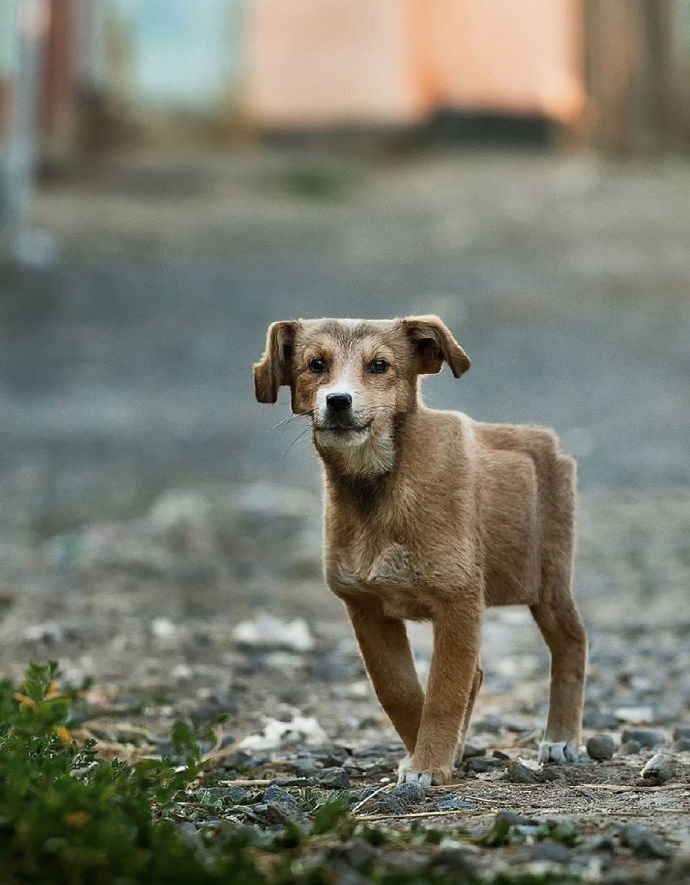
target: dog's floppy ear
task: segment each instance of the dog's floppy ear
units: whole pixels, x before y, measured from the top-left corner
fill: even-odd
[[[456,378],[460,376],[470,368],[471,362],[468,356],[439,317],[432,315],[405,318],[402,322],[405,331],[412,343],[418,363],[418,374],[434,374],[440,371],[445,360]]]
[[[268,329],[265,351],[260,361],[254,364],[253,369],[256,399],[262,403],[276,403],[280,386],[292,384],[292,361],[295,336],[299,323],[295,321],[279,321],[271,324]]]

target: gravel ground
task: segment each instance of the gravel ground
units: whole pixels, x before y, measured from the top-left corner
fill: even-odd
[[[309,787],[324,795],[347,788],[360,823],[408,835],[382,845],[355,835],[313,859],[331,865],[338,882],[362,882],[372,858],[389,869],[515,874],[604,882],[685,882],[690,874],[690,616],[686,601],[690,576],[690,348],[690,222],[686,198],[690,167],[677,159],[658,166],[607,166],[590,157],[436,152],[329,157],[305,146],[220,156],[141,155],[90,166],[45,187],[37,197],[36,220],[61,249],[59,261],[0,282],[3,332],[0,551],[0,673],[19,679],[29,659],[56,657],[69,684],[92,680],[88,697],[94,717],[83,725],[108,753],[130,757],[164,750],[172,721],[230,713],[213,767],[222,816],[263,828],[284,826]],[[268,410],[252,402],[249,366],[261,349],[267,321],[286,316],[324,314],[387,315],[418,310],[440,312],[458,334],[475,363],[467,380],[430,379],[427,399],[488,420],[535,421],[555,426],[580,463],[581,496],[576,591],[592,637],[584,736],[592,757],[562,769],[536,766],[536,748],[545,718],[548,658],[528,612],[511,608],[488,612],[484,632],[485,679],[469,733],[471,756],[458,764],[458,785],[421,794],[393,788],[399,742],[373,698],[340,605],[329,596],[321,579],[319,472],[301,425],[288,421],[286,404]],[[421,675],[428,671],[429,631],[415,625],[412,633]]]

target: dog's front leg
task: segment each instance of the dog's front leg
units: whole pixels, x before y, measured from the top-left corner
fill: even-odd
[[[416,781],[425,786],[448,783],[451,779],[459,736],[474,684],[479,653],[480,635],[480,610],[474,611],[471,606],[461,608],[444,605],[434,620],[434,644],[427,691],[415,749],[411,759],[399,769],[400,782]]]
[[[404,621],[384,614],[380,602],[375,600],[360,602],[347,601],[346,605],[369,677],[379,700],[401,738],[410,756],[414,751],[424,703],[424,693],[417,675]]]

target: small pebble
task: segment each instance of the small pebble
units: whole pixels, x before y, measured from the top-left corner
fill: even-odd
[[[533,784],[540,782],[537,774],[519,762],[515,761],[510,764],[502,779],[511,783]]]
[[[486,749],[482,747],[477,746],[470,744],[465,744],[463,750],[462,759],[463,761],[467,760],[471,758],[480,757],[486,755]]]
[[[395,797],[405,809],[418,803],[425,799],[425,789],[418,783],[410,782],[401,784],[391,791],[390,795]]]
[[[322,763],[324,767],[341,767],[344,763],[350,759],[350,754],[345,747],[334,746],[325,751],[316,753],[317,760]]]
[[[329,849],[328,858],[331,861],[342,861],[348,866],[358,870],[364,869],[369,864],[374,853],[374,849],[370,844],[359,838],[356,838],[343,845],[336,845]]]
[[[310,777],[316,774],[319,770],[315,759],[309,755],[304,757],[298,757],[294,762],[289,765],[290,770],[296,775],[304,777]]]
[[[437,802],[436,809],[440,811],[448,811],[476,809],[478,807],[475,803],[469,802],[456,796],[452,796]]]
[[[621,843],[625,846],[632,848],[636,856],[640,858],[669,858],[670,852],[660,837],[641,825],[634,823],[630,823],[623,826],[620,832]]]
[[[633,740],[628,740],[621,745],[619,749],[619,755],[636,755],[640,753],[642,748],[641,744],[637,741]]]
[[[672,736],[674,741],[685,740],[690,740],[690,725],[685,725],[681,726],[678,726],[674,728]]]
[[[583,725],[585,728],[598,729],[617,729],[619,726],[619,720],[614,714],[603,711],[596,710],[586,711],[583,720]]]
[[[611,759],[614,755],[615,745],[613,738],[607,734],[598,734],[593,736],[587,741],[586,748],[588,755],[593,759],[599,761]]]
[[[433,858],[431,863],[431,867],[434,871],[445,873],[446,871],[452,875],[454,880],[457,876],[460,882],[460,877],[469,879],[475,877],[477,872],[477,867],[475,862],[469,855],[469,851],[459,847],[449,846],[440,848]]]
[[[538,778],[540,782],[552,782],[565,780],[566,776],[565,766],[557,765],[546,765],[539,773]]]
[[[344,790],[349,789],[350,785],[350,780],[347,771],[341,767],[334,767],[324,769],[316,774],[313,779],[321,788]]]
[[[505,764],[502,760],[492,757],[481,756],[483,757],[473,757],[463,763],[463,768],[466,773],[472,773],[479,774],[505,767]]]
[[[622,737],[623,742],[635,741],[645,748],[649,748],[666,743],[666,736],[663,732],[654,729],[636,728],[627,728],[623,730]]]
[[[669,780],[673,777],[674,771],[673,761],[670,756],[661,753],[657,753],[651,758],[643,768],[641,772],[642,778],[656,784],[662,784]]]
[[[270,822],[278,824],[284,824],[290,821],[300,823],[304,822],[305,818],[292,795],[275,784],[271,784],[264,792],[263,797],[263,802],[266,806],[266,816]]]
[[[552,863],[561,865],[568,862],[570,855],[569,849],[562,843],[550,840],[535,844],[531,853],[534,860],[546,861]]]

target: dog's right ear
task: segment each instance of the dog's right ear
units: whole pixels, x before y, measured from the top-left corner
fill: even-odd
[[[253,365],[253,370],[256,399],[262,403],[276,403],[280,386],[286,385],[290,387],[292,380],[292,364],[295,336],[299,325],[299,321],[279,321],[271,324],[268,329],[265,351],[261,360]]]

